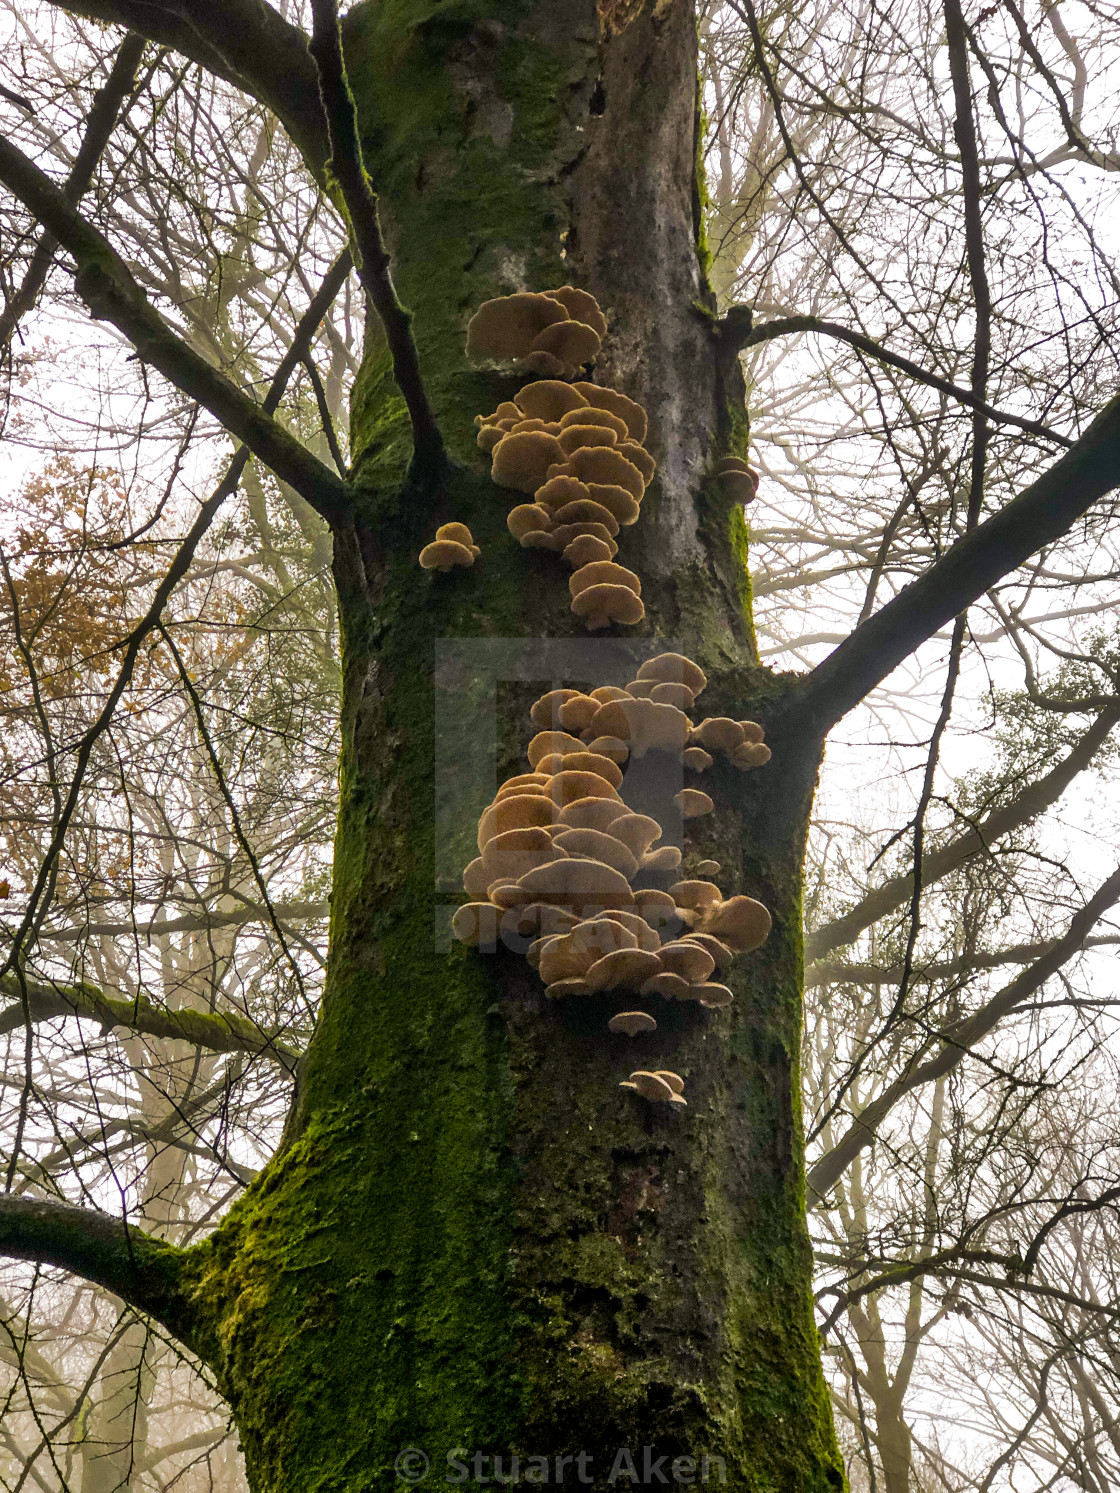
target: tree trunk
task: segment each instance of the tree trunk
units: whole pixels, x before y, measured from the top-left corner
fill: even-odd
[[[775,928],[763,950],[737,961],[729,1012],[665,1003],[654,1043],[607,1036],[605,997],[550,1003],[524,957],[503,948],[489,958],[439,936],[449,914],[436,883],[437,737],[435,663],[439,639],[583,638],[557,556],[519,549],[504,529],[509,496],[493,486],[471,422],[522,382],[471,370],[463,356],[465,320],[489,296],[573,281],[598,295],[611,327],[595,376],[647,405],[659,473],[619,557],[643,577],[642,656],[678,645],[709,673],[704,713],[763,719],[781,688],[754,654],[743,510],[704,484],[713,457],[744,448],[746,422],[734,340],[715,316],[700,239],[695,19],[686,0],[602,0],[603,36],[593,0],[511,0],[450,7],[405,1],[354,6],[346,20],[346,57],[367,153],[431,395],[456,465],[437,489],[405,480],[409,428],[380,336],[372,327],[353,408],[353,444],[365,489],[361,520],[335,536],[335,566],[344,636],[341,787],[327,993],[281,1152],[207,1244],[192,1252],[199,1349],[213,1366],[237,1418],[252,1486],[257,1490],[389,1489],[403,1448],[428,1454],[434,1483],[531,1473],[605,1488],[675,1479],[799,1493],[843,1487],[812,1317],[798,1092],[802,853],[819,749],[814,741],[775,741],[773,762],[751,775],[716,765],[704,780],[718,807],[690,840],[685,866],[714,855],[725,895],[746,890],[771,908]],[[474,569],[429,578],[415,560],[439,522],[469,521],[483,556]],[[522,772],[529,702],[560,679],[498,689],[500,768]],[[616,1087],[632,1067],[649,1064],[687,1076],[689,1109],[649,1106]],[[476,816],[457,828],[466,848],[494,783],[471,781]]]

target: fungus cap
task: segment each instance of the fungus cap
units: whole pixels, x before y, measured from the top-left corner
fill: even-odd
[[[588,382],[574,384],[574,388],[584,396],[592,407],[603,408],[623,419],[633,440],[639,444],[645,441],[648,425],[646,412],[641,405],[618,391]]]
[[[550,775],[533,771],[517,775],[505,781],[498,790],[496,797],[503,795],[510,791],[533,787],[541,787],[546,786]]]
[[[558,688],[547,692],[536,700],[530,711],[530,720],[541,729],[554,729],[561,724],[559,717],[559,709],[567,700],[583,697],[580,691],[569,688]]]
[[[748,896],[738,895],[706,909],[700,927],[701,931],[713,934],[736,953],[750,952],[764,943],[772,927],[772,918],[764,905]]]
[[[553,999],[559,999],[570,996],[586,995],[591,993],[591,988],[584,979],[577,977],[570,977],[552,983],[546,986],[545,993],[546,997]]]
[[[561,526],[572,524],[585,525],[593,524],[602,526],[612,538],[619,532],[619,524],[612,511],[590,498],[585,498],[572,501],[550,510],[554,524]]]
[[[558,422],[542,420],[536,417],[528,418],[528,417],[514,422],[510,427],[510,433],[522,433],[536,431],[541,431],[558,437],[560,427]]]
[[[638,468],[641,473],[646,487],[650,483],[656,471],[657,464],[654,458],[638,443],[631,439],[620,441],[617,449]]]
[[[639,596],[626,586],[614,584],[590,585],[573,598],[571,609],[574,614],[584,619],[589,632],[609,626],[612,622],[624,625],[635,625],[645,617],[645,608]]]
[[[640,516],[640,505],[628,490],[621,486],[588,482],[587,486],[589,495],[593,500],[612,513],[620,526],[628,527],[634,524]]]
[[[572,319],[589,325],[602,337],[606,335],[607,327],[606,319],[596,297],[590,292],[568,285],[542,292],[563,305]]]
[[[591,563],[574,572],[569,579],[569,589],[573,598],[589,587],[603,585],[625,586],[636,596],[641,596],[641,582],[637,574],[611,561]]]
[[[554,843],[569,856],[587,856],[601,861],[620,871],[629,881],[638,871],[638,862],[628,847],[609,833],[590,828],[565,828],[554,837]]]
[[[591,562],[610,560],[617,551],[617,547],[610,539],[604,540],[591,533],[584,532],[577,535],[563,550],[563,557],[573,569],[578,569]]]
[[[576,737],[565,731],[552,729],[541,731],[530,740],[525,754],[535,771],[538,762],[544,757],[553,753],[584,750],[584,744]]]
[[[419,554],[419,565],[428,570],[436,570],[445,573],[458,566],[467,567],[473,566],[475,559],[475,553],[471,548],[452,540],[443,540],[437,539],[424,547]]]
[[[541,866],[527,873],[519,881],[521,892],[528,895],[526,900],[541,900],[568,907],[584,915],[592,908],[602,911],[612,907],[627,908],[634,905],[634,895],[625,876],[603,863],[581,858],[568,858]]]
[[[699,862],[696,867],[697,874],[701,877],[709,878],[720,872],[721,865],[717,860],[707,859]]]
[[[602,957],[586,971],[585,977],[593,990],[602,991],[622,988],[637,991],[660,967],[659,955],[651,951],[636,949],[619,949]]]
[[[512,426],[507,420],[499,423],[492,423],[484,424],[480,429],[476,437],[476,446],[486,454],[490,454],[501,439],[512,430]]]
[[[562,551],[576,538],[587,535],[598,539],[607,546],[612,557],[617,553],[618,547],[611,530],[616,531],[614,523],[609,529],[604,523],[586,521],[581,523],[561,524],[552,531],[552,539],[554,547]]]
[[[715,967],[715,960],[710,952],[697,943],[686,940],[664,943],[659,952],[664,969],[679,976],[690,984],[706,980]]]
[[[534,934],[542,944],[551,938],[565,934],[578,924],[578,919],[570,909],[556,907],[546,903],[533,902],[508,909],[503,915],[500,927],[502,934],[509,934],[524,938]]]
[[[673,796],[673,801],[680,810],[684,819],[690,819],[702,816],[712,812],[714,808],[714,802],[708,794],[700,790],[686,787]]]
[[[635,500],[640,500],[643,495],[645,485],[640,470],[615,449],[600,447],[586,447],[574,451],[568,459],[566,465],[570,474],[587,483],[607,484],[619,486],[627,490]]]
[[[632,1037],[652,1031],[657,1028],[657,1022],[653,1017],[644,1012],[638,1011],[619,1012],[608,1021],[608,1029],[613,1033],[620,1033]]]
[[[548,379],[535,381],[524,386],[515,397],[514,408],[518,410],[518,416],[537,417],[549,422],[560,421],[564,414],[576,409],[589,407],[585,398],[570,383]]]
[[[614,788],[620,788],[623,781],[623,775],[618,765],[611,758],[594,753],[585,748],[575,752],[555,753],[543,759],[541,764],[542,770],[550,770],[553,776],[562,772],[590,772],[604,779]]]
[[[594,360],[601,347],[601,338],[594,328],[583,322],[569,318],[546,325],[534,339],[525,360],[527,365],[540,366],[539,353],[555,359],[569,376],[574,376],[583,365]]]
[[[482,552],[475,543],[469,527],[463,523],[453,522],[437,527],[436,541],[450,541],[458,543],[472,550],[476,557]]]
[[[681,751],[688,740],[692,726],[688,717],[674,706],[632,698],[609,702],[600,708],[593,720],[592,727],[596,732],[613,735],[629,742],[632,752],[639,757],[649,750]]]
[[[616,820],[610,832],[623,841],[637,857],[644,855],[649,848],[662,835],[662,827],[656,819],[650,816],[629,811]]]
[[[511,509],[507,517],[507,528],[513,537],[520,540],[530,532],[548,532],[552,525],[552,519],[548,509],[540,505],[530,503],[517,505]]]
[[[569,732],[577,733],[585,728],[597,709],[597,703],[588,695],[578,691],[567,691],[567,698],[558,704],[556,714],[560,727]]]
[[[545,529],[535,529],[527,532],[520,537],[519,542],[520,547],[528,549],[534,548],[555,551],[559,546],[555,535]]]
[[[485,842],[481,855],[484,871],[489,874],[492,882],[507,878],[519,879],[528,871],[564,858],[566,853],[554,845],[551,835],[543,827],[535,826],[502,831]]]
[[[648,697],[657,703],[670,704],[682,710],[689,710],[694,703],[694,695],[686,684],[666,681],[653,684]]]
[[[654,929],[680,929],[682,925],[679,909],[670,895],[658,889],[646,888],[633,893],[634,911]]]
[[[612,798],[586,797],[569,802],[559,810],[558,822],[568,828],[583,828],[608,831],[613,822],[627,814],[626,806],[616,797]]]
[[[557,440],[564,451],[569,455],[576,450],[598,447],[613,448],[618,441],[615,432],[603,426],[573,424],[557,432]]]
[[[679,975],[669,971],[663,970],[646,981],[639,991],[640,995],[645,996],[656,993],[667,999],[689,999],[689,982]]]
[[[711,751],[720,751],[730,756],[743,744],[742,728],[738,722],[729,718],[706,718],[692,730],[691,739]]]
[[[756,498],[758,484],[753,475],[732,470],[716,474],[715,480],[723,493],[734,501],[746,505]]]
[[[650,699],[656,686],[652,681],[634,680],[628,682],[626,689],[628,694],[634,699]]]
[[[671,886],[668,893],[679,907],[695,910],[713,907],[723,902],[722,893],[717,885],[704,880],[683,880]]]
[[[669,652],[658,655],[645,661],[638,670],[637,677],[644,680],[652,680],[658,683],[681,683],[691,690],[695,698],[706,688],[707,679],[702,669],[694,662],[681,654]]]
[[[641,858],[640,867],[643,871],[665,872],[675,870],[680,866],[682,858],[682,851],[677,847],[670,844],[649,852]]]
[[[694,987],[694,998],[698,999],[701,1006],[707,1009],[723,1009],[730,1005],[734,999],[732,991],[725,985],[718,983],[702,983]]]
[[[716,968],[723,970],[731,967],[734,959],[734,953],[728,946],[711,934],[693,931],[685,933],[682,941],[695,942],[708,951],[714,959]]]
[[[637,940],[637,947],[648,951],[657,952],[660,946],[660,940],[656,933],[642,917],[632,910],[614,909],[608,914],[611,920],[620,923],[632,933]]]
[[[550,798],[540,793],[511,795],[496,800],[483,814],[479,822],[477,840],[479,851],[483,851],[485,845],[495,837],[508,831],[549,826],[556,821],[556,809]]]
[[[551,778],[548,789],[550,797],[560,808],[582,798],[593,797],[607,798],[620,801],[616,788],[605,778],[594,772],[563,769]]]
[[[571,930],[570,947],[582,956],[588,956],[592,964],[607,954],[622,950],[636,949],[640,946],[637,936],[622,917],[612,914],[601,916],[595,916],[579,923]]]
[[[468,357],[500,359],[520,358],[528,352],[539,333],[552,324],[570,320],[570,314],[563,304],[547,295],[529,292],[522,292],[482,302],[468,323],[466,349]]]
[[[463,872],[463,888],[467,895],[474,901],[481,901],[485,898],[491,879],[485,871],[481,855],[468,863]]]
[[[604,685],[589,691],[590,697],[603,704],[617,700],[630,698],[626,689],[618,686]]]
[[[744,770],[765,765],[771,758],[772,754],[771,749],[764,743],[743,742],[732,754],[732,760],[735,766]]]
[[[629,755],[629,748],[626,743],[618,738],[607,735],[601,735],[593,737],[587,744],[588,751],[608,758],[619,765],[625,763]]]
[[[453,916],[451,924],[453,934],[459,941],[477,947],[493,947],[497,941],[500,910],[488,902],[473,902],[461,905]]]
[[[668,1102],[672,1099],[674,1091],[671,1085],[654,1073],[640,1070],[631,1073],[625,1086],[635,1089],[643,1098],[656,1102]]]
[[[565,456],[555,436],[539,431],[519,433],[506,435],[493,449],[491,475],[494,482],[498,485],[533,494],[543,485],[548,467]]]
[[[534,501],[551,509],[559,508],[570,502],[590,498],[588,486],[572,475],[558,474],[548,479],[534,494]]]
[[[682,1096],[684,1088],[684,1081],[680,1076],[673,1072],[666,1070],[654,1070],[654,1076],[658,1077],[669,1086],[675,1096]]]
[[[604,409],[599,409],[588,406],[580,410],[568,411],[559,421],[561,431],[575,425],[584,426],[595,426],[614,431],[619,443],[635,444],[629,439],[627,424],[623,420]]]
[[[765,730],[759,723],[749,720],[740,720],[739,724],[743,730],[744,741],[748,743],[762,743],[765,739]]]
[[[695,771],[704,771],[712,766],[714,759],[706,750],[698,746],[689,746],[682,752],[682,762],[685,767]]]

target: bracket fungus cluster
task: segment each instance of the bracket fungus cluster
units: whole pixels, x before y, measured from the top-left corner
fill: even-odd
[[[435,539],[420,551],[419,564],[427,570],[436,570],[445,573],[458,566],[471,567],[482,551],[474,542],[469,527],[461,523],[449,523],[437,529]]]
[[[468,325],[468,353],[475,357],[518,358],[520,369],[541,375],[490,414],[476,416],[478,446],[491,455],[492,477],[496,484],[525,494],[528,500],[514,506],[506,519],[509,530],[524,548],[547,549],[561,554],[574,571],[570,583],[573,611],[593,631],[615,623],[634,625],[645,617],[639,577],[614,562],[620,530],[638,521],[642,499],[657,466],[644,446],[648,422],[643,406],[619,392],[591,382],[570,382],[596,354],[607,323],[593,295],[570,287],[538,294],[521,293],[483,303]],[[578,362],[548,350],[581,329],[595,339],[593,350]],[[542,317],[556,316],[534,332]]]
[[[761,903],[745,895],[726,897],[712,880],[679,879],[683,851],[675,844],[662,844],[663,817],[636,811],[625,798],[629,783],[650,780],[650,765],[698,771],[712,764],[710,753],[694,744],[703,733],[712,738],[711,719],[695,726],[687,713],[707,683],[701,668],[679,654],[666,653],[645,662],[627,686],[551,690],[535,702],[530,714],[536,731],[525,752],[531,769],[504,782],[478,822],[478,855],[465,869],[463,883],[470,900],[456,911],[451,928],[462,942],[484,948],[528,939],[527,958],[540,974],[548,998],[607,995],[622,1005],[607,1022],[609,1032],[637,1038],[657,1031],[653,997],[696,1003],[707,1010],[729,1006],[733,992],[718,979],[737,955],[759,948],[771,929],[770,915]],[[648,1099],[683,1105],[683,1081],[664,1070],[637,1070],[621,1085]],[[687,820],[714,808],[710,796],[686,787],[657,808],[666,821]],[[753,722],[729,722],[739,734],[717,731],[712,744],[742,768],[741,744],[761,745],[762,729]],[[699,868],[716,875],[718,862],[702,861]]]
[[[608,326],[594,295],[571,286],[563,286],[543,293],[523,292],[486,301],[476,310],[467,327],[467,354],[477,360],[517,363],[518,371],[544,378],[572,379],[584,365],[594,361]]]

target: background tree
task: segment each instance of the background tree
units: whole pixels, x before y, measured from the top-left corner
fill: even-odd
[[[726,1460],[732,1486],[840,1485],[809,1305],[799,1103],[801,859],[822,740],[834,731],[816,834],[807,1062],[824,1323],[841,1348],[834,1384],[870,1479],[958,1478],[952,1455],[907,1420],[927,1364],[1011,1354],[1018,1384],[984,1403],[992,1478],[1025,1461],[1086,1477],[1108,1472],[1109,1211],[1115,1179],[1107,1107],[1092,1108],[1108,1016],[1076,959],[1120,888],[1089,842],[1059,847],[1045,813],[1106,748],[1115,717],[1110,639],[1093,628],[1113,580],[1107,495],[1120,476],[1110,384],[1116,289],[1084,200],[1059,175],[1070,161],[1108,173],[1108,117],[1092,92],[1092,42],[1007,6],[995,16],[715,6],[696,22],[689,4],[351,8],[338,35],[334,10],[89,4],[11,11],[5,339],[23,498],[6,536],[8,613],[9,1147],[2,1248],[36,1264],[9,1309],[14,1477],[50,1486],[162,1485],[220,1451],[221,1413],[174,1356],[186,1346],[234,1413],[254,1486],[379,1487],[401,1445],[594,1454],[601,1476],[620,1444]],[[737,1005],[713,1023],[667,1021],[665,1053],[696,1093],[684,1126],[620,1106],[599,1026],[545,1005],[517,960],[484,961],[433,942],[433,657],[439,637],[571,635],[574,624],[553,571],[510,544],[470,421],[517,386],[465,363],[463,324],[486,296],[564,280],[596,292],[612,325],[596,375],[648,405],[660,470],[629,552],[646,588],[648,649],[671,637],[708,670],[710,711],[765,720],[775,759],[756,777],[714,773],[717,813],[690,853],[718,853],[730,885],[766,900],[776,932],[737,979]],[[742,365],[774,508],[755,525],[752,610],[742,514],[707,481],[716,456],[747,450]],[[325,999],[317,1018],[333,747],[335,596],[340,620],[342,784]],[[469,519],[486,561],[444,586],[422,582],[414,556],[446,518]],[[696,169],[698,60],[709,90],[715,160],[711,294]],[[1007,722],[1003,757],[948,778],[940,756]],[[518,692],[503,715],[503,765],[520,756]],[[115,1292],[127,1311],[57,1280],[55,1266]],[[775,675],[755,654],[755,616],[767,653],[816,667]],[[306,1050],[282,1144],[273,1159],[297,1053]],[[820,364],[785,347],[832,338]]]

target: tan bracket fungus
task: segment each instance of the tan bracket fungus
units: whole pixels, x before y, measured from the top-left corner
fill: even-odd
[[[449,523],[437,529],[435,539],[420,551],[419,564],[427,570],[435,570],[445,573],[458,566],[471,567],[482,551],[475,543],[468,527],[460,523]]]
[[[634,812],[626,802],[626,770],[631,760],[655,751],[683,757],[694,725],[679,705],[646,694],[669,686],[673,701],[696,697],[707,683],[697,665],[677,654],[664,654],[643,664],[631,686],[643,695],[615,685],[550,689],[530,707],[534,732],[526,751],[531,771],[515,774],[500,786],[478,822],[478,856],[465,868],[463,882],[469,901],[453,915],[452,930],[461,942],[487,950],[512,939],[529,940],[525,958],[540,976],[548,999],[605,998],[612,993],[686,1002],[702,1010],[721,1010],[733,1000],[732,991],[718,979],[737,953],[757,948],[769,932],[770,918],[762,904],[744,895],[725,898],[714,880],[679,880],[666,890],[632,884],[647,873],[673,873],[683,855],[678,845],[657,846],[664,830],[656,814]],[[642,1097],[683,1107],[683,1080],[666,1070],[640,1071],[621,1083]],[[659,1030],[652,1013],[634,1008],[607,1017],[608,1031],[632,1036]],[[727,741],[758,746],[736,721]],[[709,796],[686,788],[684,804],[712,804]],[[700,872],[718,873],[718,862],[700,861]],[[592,590],[601,571],[594,569],[580,595]]]

